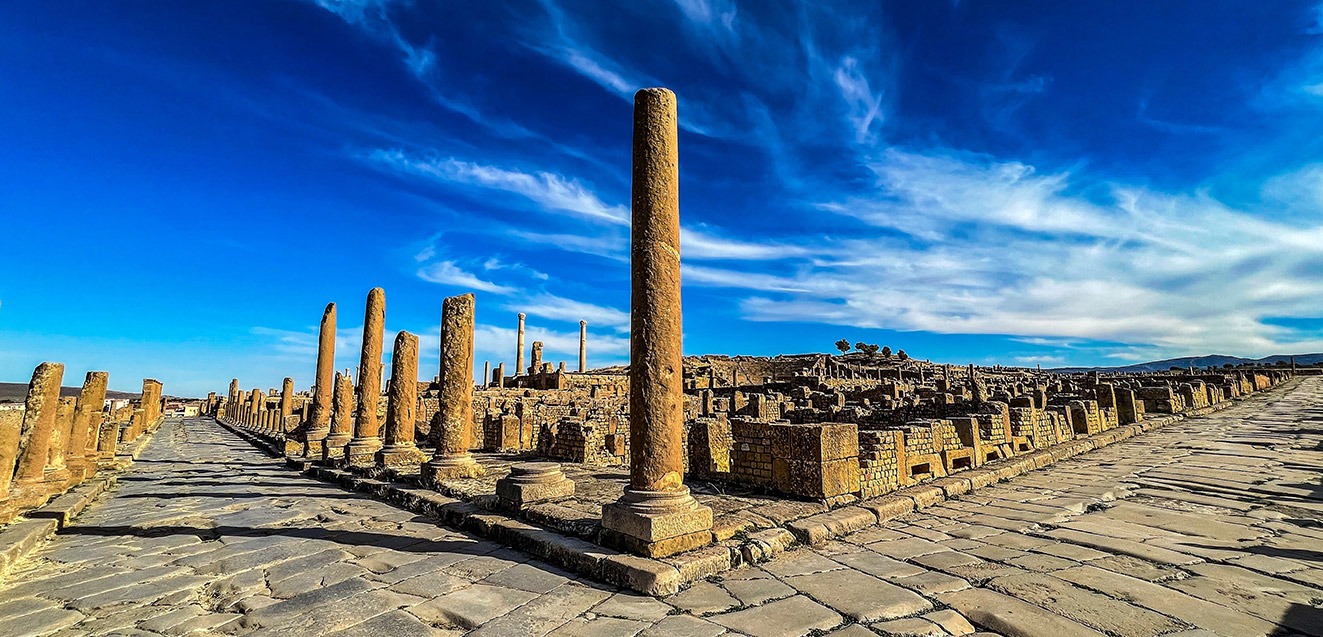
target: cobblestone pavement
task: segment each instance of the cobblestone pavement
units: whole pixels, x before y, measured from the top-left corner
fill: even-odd
[[[1323,486],[1323,378],[1312,378],[1209,417],[1184,421],[846,537],[819,550],[799,549],[759,568],[744,568],[660,601],[580,579],[498,545],[450,530],[408,512],[292,474],[209,421],[169,420],[121,484],[14,572],[0,594],[0,635],[36,634],[431,635],[804,635],[940,635],[992,631],[1011,636],[1323,634]]]

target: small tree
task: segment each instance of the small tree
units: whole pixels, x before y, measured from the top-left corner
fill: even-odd
[[[846,339],[841,339],[835,342],[835,347],[843,354],[849,351],[850,347],[851,347],[849,341]]]
[[[888,346],[883,346],[881,349],[881,353],[884,358],[891,358],[892,354],[892,349]]]
[[[897,351],[897,358],[902,361],[905,361],[909,359],[908,354],[903,350]]]
[[[857,350],[870,355],[876,354],[879,350],[879,346],[875,344],[867,344],[862,342],[860,343],[856,343],[856,348]]]

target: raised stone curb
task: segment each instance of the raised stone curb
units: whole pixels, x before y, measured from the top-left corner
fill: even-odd
[[[4,577],[15,564],[58,530],[59,524],[55,519],[20,519],[0,529],[0,578]]]
[[[570,571],[656,597],[672,594],[701,579],[748,564],[765,562],[797,545],[820,546],[834,539],[961,496],[992,484],[1039,469],[1186,418],[1202,416],[1231,406],[1238,398],[1184,413],[1152,418],[1037,451],[903,489],[850,506],[796,519],[712,546],[658,560],[620,552],[594,544],[565,530],[548,528],[488,510],[478,505],[409,484],[364,477],[349,471],[296,462],[287,463],[306,476],[369,495],[411,511],[432,517],[444,524],[495,540]],[[218,420],[219,424],[274,457],[283,457],[283,451],[266,439]]]
[[[117,483],[117,475],[102,477],[96,477],[75,487],[69,491],[57,497],[41,507],[25,514],[25,517],[35,519],[52,519],[57,522],[58,528],[62,529],[68,524],[100,495]]]

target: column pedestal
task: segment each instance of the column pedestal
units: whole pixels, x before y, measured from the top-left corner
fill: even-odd
[[[562,473],[559,463],[549,462],[532,462],[514,465],[510,474],[496,482],[496,493],[503,507],[517,511],[528,505],[559,500],[573,496],[575,492],[575,484]]]
[[[428,456],[413,443],[400,443],[402,444],[385,445],[374,455],[375,465],[389,469],[411,471],[422,463],[428,460]]]
[[[433,457],[433,459],[422,464],[420,468],[422,482],[424,486],[435,488],[445,481],[450,480],[479,477],[485,474],[484,468],[475,461],[470,454],[455,456]]]
[[[713,513],[710,507],[699,504],[690,493],[687,486],[675,491],[643,491],[626,488],[619,501],[603,506],[602,525],[606,531],[604,535],[606,541],[620,549],[653,558],[662,557],[708,545],[712,542]]]

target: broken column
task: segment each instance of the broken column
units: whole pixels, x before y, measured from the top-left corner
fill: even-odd
[[[580,328],[579,335],[579,353],[578,372],[582,373],[586,371],[586,321],[582,320],[579,323]]]
[[[374,288],[369,293],[366,306],[356,400],[357,406],[354,429],[354,437],[345,448],[345,465],[361,467],[375,464],[375,453],[381,448],[380,423],[378,416],[378,405],[381,393],[382,356],[385,304],[384,291],[380,288]]]
[[[283,434],[288,432],[288,421],[292,415],[292,402],[294,391],[294,383],[293,379],[289,377],[285,377],[282,382],[281,395],[279,405],[279,421],[277,425],[277,433]]]
[[[677,124],[676,98],[670,90],[657,88],[639,90],[635,96],[633,150],[631,249],[632,295],[631,299],[630,414],[630,484],[617,502],[603,506],[602,523],[609,541],[630,551],[656,558],[710,544],[713,510],[696,502],[684,482],[682,324],[680,265]]]
[[[484,388],[488,385],[490,378],[491,371],[490,370],[490,361],[484,361],[483,373],[481,377],[481,384]]]
[[[531,374],[543,372],[542,367],[543,343],[540,341],[533,341],[531,349],[531,364],[527,372]]]
[[[63,492],[71,483],[71,474],[67,467],[66,456],[69,440],[72,435],[76,397],[58,397],[56,420],[49,442],[43,480],[49,494],[56,495]]]
[[[108,384],[108,372],[90,371],[86,375],[75,409],[73,428],[68,447],[67,465],[75,481],[82,481],[96,473],[97,467],[97,456],[98,440],[102,411]]]
[[[13,507],[21,509],[37,506],[45,502],[48,494],[44,482],[51,437],[56,424],[59,394],[64,367],[61,363],[43,362],[36,369],[29,385],[21,431],[17,447],[17,458],[12,472],[1,471],[6,475],[0,476],[0,496],[7,492]],[[8,463],[0,461],[0,470],[5,468]],[[12,474],[12,486],[8,481]]]
[[[433,487],[446,480],[482,475],[483,471],[469,453],[473,415],[473,361],[474,297],[471,293],[447,298],[443,302],[442,320],[440,330],[441,341],[439,409],[431,421],[430,437],[436,450],[433,459],[421,465],[421,476],[424,484]]]
[[[377,466],[392,469],[406,469],[410,471],[428,458],[415,444],[416,411],[417,407],[418,337],[405,331],[400,331],[395,339],[392,361],[392,371],[388,388],[388,402],[384,434],[384,446],[375,456]]]
[[[575,492],[575,484],[563,474],[559,463],[551,462],[531,462],[512,465],[509,475],[496,482],[496,493],[502,506],[514,510],[519,510],[529,505],[560,500],[573,496]]]
[[[333,407],[333,415],[329,424],[328,434],[324,441],[322,459],[325,464],[343,458],[345,449],[352,437],[354,426],[354,416],[355,406],[353,381],[347,376],[336,371],[334,378]]]
[[[497,388],[504,388],[505,385],[504,362],[498,364],[495,374],[494,383]]]
[[[517,354],[515,364],[516,374],[524,373],[524,349],[525,323],[526,315],[523,313],[518,313],[517,317],[518,321],[517,332]]]
[[[304,435],[304,456],[308,458],[319,458],[323,456],[323,445],[329,433],[334,387],[334,355],[336,331],[336,303],[328,303],[321,320],[312,401]]]

